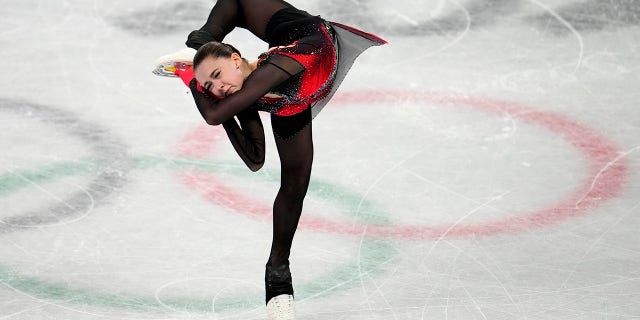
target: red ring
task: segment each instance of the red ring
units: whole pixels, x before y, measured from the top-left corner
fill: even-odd
[[[410,101],[456,107],[462,106],[491,114],[507,114],[511,117],[530,124],[541,126],[562,137],[582,153],[586,160],[588,173],[584,182],[564,199],[549,207],[490,222],[482,223],[433,226],[387,226],[362,224],[357,222],[347,223],[341,221],[316,217],[307,213],[302,217],[299,227],[322,232],[381,238],[433,239],[474,237],[517,232],[549,225],[584,213],[619,195],[623,189],[628,173],[628,169],[615,144],[593,130],[555,113],[537,110],[520,104],[492,99],[453,95],[408,91],[356,91],[337,95],[332,99],[333,104],[364,104],[404,101]],[[195,175],[180,174],[184,183],[196,190],[203,192],[209,200],[251,217],[266,220],[270,219],[271,207],[264,204],[257,204],[251,199],[233,190],[206,173]],[[179,156],[201,158],[209,154],[215,142],[222,137],[222,130],[207,130],[208,127],[198,127],[187,135],[178,147]]]

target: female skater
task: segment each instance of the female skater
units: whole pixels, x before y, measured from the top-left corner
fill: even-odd
[[[180,66],[191,63],[188,58],[164,57],[155,72],[161,74],[174,71],[190,86],[197,108],[209,125],[222,124],[239,156],[252,171],[260,169],[264,162],[264,132],[258,110],[271,113],[271,122],[281,166],[281,184],[273,205],[273,233],[272,244],[265,272],[265,283],[267,310],[270,319],[294,319],[292,279],[289,268],[290,251],[310,179],[313,156],[313,149],[311,120],[328,101],[338,87],[356,57],[368,47],[387,43],[376,36],[311,15],[282,0],[217,0],[204,26],[190,33],[186,45],[198,50],[193,57],[191,70],[180,70]],[[270,49],[255,62],[248,63],[233,46],[220,43],[235,27],[245,28],[270,45]]]

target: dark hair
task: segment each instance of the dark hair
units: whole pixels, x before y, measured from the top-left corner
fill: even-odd
[[[233,52],[241,56],[240,52],[234,47],[228,44],[213,41],[205,44],[198,49],[193,59],[193,68],[195,69],[205,58],[210,57],[219,58],[221,57],[226,58],[230,58]]]

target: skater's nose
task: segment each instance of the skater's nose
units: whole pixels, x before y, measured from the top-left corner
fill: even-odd
[[[224,84],[219,80],[213,80],[212,83],[212,85],[210,89],[214,95],[218,96],[219,97],[223,97],[224,91]]]

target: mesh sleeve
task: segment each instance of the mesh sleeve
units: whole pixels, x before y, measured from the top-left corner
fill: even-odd
[[[239,126],[234,117],[222,123],[224,128],[232,145],[240,157],[250,170],[255,172],[263,166],[265,159],[265,138],[263,126],[257,110],[250,108],[241,112],[236,116],[240,124]]]
[[[283,82],[290,78],[290,74],[282,69],[289,68],[292,66],[285,66],[285,68],[281,68],[271,64],[265,64],[253,72],[244,82],[242,89],[221,100],[216,99],[206,93],[203,93],[197,90],[197,82],[194,78],[190,84],[191,91],[199,111],[207,123],[211,125],[218,125],[231,118],[235,115],[251,106],[263,96]]]
[[[266,64],[270,64],[286,73],[290,76],[293,76],[305,70],[304,66],[294,59],[290,57],[283,55],[277,54],[273,54],[267,58],[261,63]]]

